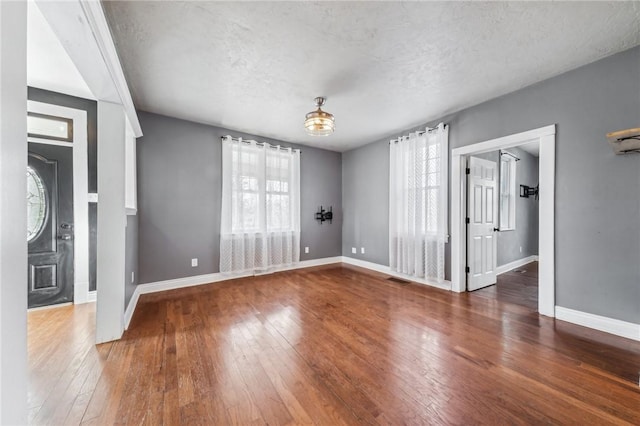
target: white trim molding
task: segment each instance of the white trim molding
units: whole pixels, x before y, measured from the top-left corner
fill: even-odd
[[[95,41],[102,56],[106,67],[117,92],[135,137],[142,137],[142,131],[128,85],[117,52],[102,6],[101,2],[97,1],[81,1],[80,3],[93,34]]]
[[[465,221],[466,191],[466,177],[465,173],[467,157],[471,154],[477,154],[514,147],[526,143],[538,141],[540,145],[539,170],[540,181],[539,212],[539,263],[538,312],[543,315],[554,317],[555,299],[555,229],[554,225],[555,179],[555,124],[544,127],[469,145],[451,150],[452,183],[451,188],[451,209],[450,213],[452,241],[451,256],[451,291],[460,292],[466,291],[466,225]]]
[[[637,341],[640,341],[640,324],[632,323],[575,310],[559,306],[555,306],[556,319],[572,323],[578,325],[590,328]]]
[[[358,259],[353,258],[346,256],[342,256],[342,262],[347,264],[364,268],[385,274],[390,275],[394,277],[413,282],[449,291],[451,290],[451,282],[446,280],[440,281],[425,279],[403,274],[392,270],[389,266],[379,264]]]
[[[497,267],[496,270],[497,275],[505,273],[517,268],[538,260],[538,255],[532,255],[527,257],[519,259]]]

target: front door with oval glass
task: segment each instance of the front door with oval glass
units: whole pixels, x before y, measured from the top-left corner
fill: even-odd
[[[73,302],[73,258],[74,254],[73,231],[73,183],[72,148],[68,147],[36,143],[29,143],[27,182],[28,298],[28,306],[31,308],[69,302]]]

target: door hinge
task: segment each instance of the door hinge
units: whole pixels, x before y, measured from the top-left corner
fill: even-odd
[[[468,216],[466,219],[466,223],[469,224],[470,223],[470,219]]]
[[[470,273],[470,269],[467,265],[466,269],[466,273]]]
[[[469,175],[470,173],[470,168],[466,168],[465,171],[466,175]]]

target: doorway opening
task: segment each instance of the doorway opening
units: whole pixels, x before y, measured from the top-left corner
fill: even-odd
[[[96,299],[96,288],[90,289],[90,224],[88,194],[87,111],[34,101],[28,101],[28,159],[27,178],[28,276],[27,285],[29,309],[73,303],[85,303]]]
[[[452,199],[451,203],[452,245],[452,290],[460,292],[468,290],[471,281],[471,289],[484,287],[501,272],[517,269],[537,260],[538,264],[522,269],[534,279],[533,267],[538,266],[537,311],[541,314],[554,317],[555,309],[554,217],[555,159],[555,124],[537,129],[458,148],[452,150]],[[504,264],[502,271],[498,270],[496,234],[500,227],[498,169],[502,164],[481,159],[469,160],[476,156],[503,150],[510,151],[519,146],[535,146],[539,148],[538,167],[538,218],[537,257],[524,257]],[[520,196],[520,190],[518,186],[515,192],[503,191],[505,196],[503,223],[506,232],[510,232],[509,202]],[[476,180],[475,184],[467,193],[467,167],[470,161],[474,161]],[[476,209],[481,213],[474,227],[467,223],[467,202],[469,198],[470,210]],[[531,188],[522,193],[534,196],[535,182],[523,185]],[[475,277],[469,277],[473,273],[482,272]],[[468,262],[477,262],[470,266]],[[510,216],[517,221],[517,216]]]
[[[466,209],[467,225],[467,289],[478,296],[520,305],[534,312],[538,311],[538,228],[539,214],[538,192],[539,170],[539,140],[522,145],[469,156],[467,167],[467,201]]]

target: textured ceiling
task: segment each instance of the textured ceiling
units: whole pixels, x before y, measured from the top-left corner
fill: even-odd
[[[423,3],[369,2],[154,2],[105,2],[106,13],[137,108],[148,111],[308,145],[342,151],[371,142],[495,97],[640,44],[640,2],[540,2],[427,2]],[[313,100],[317,96],[327,96],[326,110],[336,115],[336,132],[328,137],[307,137],[303,129],[304,114],[314,109]]]

